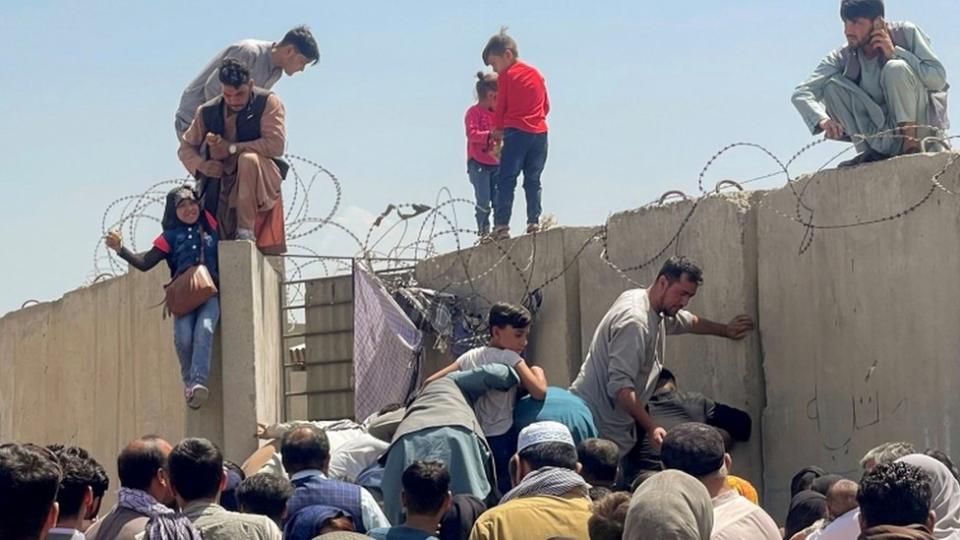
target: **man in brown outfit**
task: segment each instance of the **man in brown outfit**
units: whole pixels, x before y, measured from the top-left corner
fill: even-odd
[[[178,155],[187,170],[199,180],[205,208],[215,214],[219,222],[221,239],[254,240],[260,250],[271,255],[286,252],[281,185],[289,166],[281,159],[285,145],[285,109],[277,94],[256,87],[247,66],[234,58],[227,58],[221,64],[218,74],[223,94],[200,106],[191,124],[181,139]]]

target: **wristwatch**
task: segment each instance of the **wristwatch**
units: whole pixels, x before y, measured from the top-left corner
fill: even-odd
[[[237,146],[235,143],[231,143],[228,148],[228,150],[229,154],[234,155],[237,153]]]

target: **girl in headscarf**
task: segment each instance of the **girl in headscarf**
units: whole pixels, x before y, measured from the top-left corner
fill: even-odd
[[[147,272],[161,261],[166,261],[171,273],[171,278],[175,278],[191,267],[200,264],[202,258],[215,282],[218,282],[217,222],[211,214],[202,210],[194,190],[182,185],[168,193],[162,222],[163,233],[154,240],[151,250],[141,253],[133,253],[124,246],[120,232],[116,230],[109,232],[105,240],[108,247],[114,250],[133,267]],[[220,315],[219,297],[215,296],[189,314],[174,318],[174,343],[181,367],[181,374],[185,389],[185,398],[188,406],[196,410],[204,403],[209,395],[207,384],[210,367],[214,334]]]
[[[633,495],[625,522],[623,540],[644,540],[648,539],[669,540],[709,540],[713,529],[713,505],[708,492],[700,481],[682,472],[675,470],[667,470],[654,475],[643,483]]]
[[[794,476],[791,481],[791,498],[803,491],[812,489],[812,485],[815,480],[826,475],[824,470],[815,466],[810,466],[802,469],[797,473]]]
[[[944,464],[931,457],[921,454],[912,454],[899,459],[897,461],[918,467],[930,477],[932,494],[931,509],[935,514],[935,521],[934,536],[939,540],[960,540],[960,485],[951,472]]]

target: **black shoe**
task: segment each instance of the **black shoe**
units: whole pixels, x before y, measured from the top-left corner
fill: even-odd
[[[868,150],[860,154],[849,160],[841,162],[838,166],[838,168],[848,168],[857,166],[862,164],[876,162],[885,160],[891,157],[885,154],[880,153],[872,149],[868,149]]]

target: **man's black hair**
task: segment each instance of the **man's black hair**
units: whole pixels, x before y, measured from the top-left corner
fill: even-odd
[[[219,82],[224,85],[238,88],[248,83],[250,80],[251,75],[249,67],[243,62],[234,58],[225,58],[221,63],[218,74]]]
[[[144,444],[133,449],[127,448],[121,451],[117,459],[118,476],[122,487],[144,491],[148,491],[157,471],[167,466],[167,460],[160,448],[159,442],[163,440],[153,435],[148,435],[138,439]]]
[[[688,280],[699,285],[703,283],[702,270],[698,265],[686,257],[680,256],[673,256],[666,260],[657,275],[657,279],[661,276],[665,276],[669,283],[673,283],[681,279],[682,276],[686,275]]]
[[[862,477],[857,497],[861,515],[865,523],[869,527],[884,525],[903,526],[918,524],[926,524],[929,516],[932,493],[930,477],[920,468],[901,462],[895,462],[888,464],[880,464]]]
[[[576,470],[576,466],[578,461],[577,451],[575,447],[569,444],[561,442],[545,442],[531,445],[519,452],[519,459],[529,464],[532,470],[536,470],[546,467],[555,467]]]
[[[885,16],[885,8],[883,0],[841,0],[841,18],[846,21],[851,21],[857,18],[866,18],[871,20]]]
[[[109,480],[103,467],[91,457],[87,451],[79,447],[65,447],[61,445],[51,445],[47,447],[56,457],[62,470],[62,476],[57,498],[59,504],[60,518],[74,518],[79,514],[87,487],[90,487],[94,497],[102,497],[109,485]]]
[[[501,31],[491,37],[482,52],[482,60],[485,65],[489,63],[487,58],[491,55],[501,56],[508,50],[512,51],[515,57],[519,57],[518,47],[515,40],[506,33],[508,27],[501,27]]]
[[[611,487],[616,479],[619,463],[619,449],[616,444],[608,440],[596,438],[582,440],[577,446],[578,460],[582,467],[581,474],[589,483],[603,485]]]
[[[636,491],[643,483],[657,474],[663,471],[659,470],[644,470],[639,473],[635,478],[632,483],[630,487],[630,492],[632,493]]]
[[[232,461],[224,459],[224,468],[227,474],[227,482],[220,496],[220,505],[229,511],[239,511],[239,504],[236,495],[237,488],[246,477],[245,473],[239,465]]]
[[[519,329],[527,328],[531,323],[532,317],[529,311],[525,307],[502,302],[498,302],[491,307],[488,318],[488,324],[491,334],[494,327],[503,328],[509,326]]]
[[[54,454],[45,448],[29,444],[12,443],[0,445],[0,538],[7,539],[38,538],[52,507],[56,499],[62,475],[62,471]]]
[[[263,472],[255,474],[243,480],[235,492],[242,512],[267,516],[276,522],[280,523],[288,500],[293,492],[293,486],[289,480],[278,475]]]
[[[292,474],[307,469],[322,469],[327,465],[330,455],[330,446],[328,438],[324,431],[311,427],[298,427],[285,433],[281,442],[281,449],[282,463],[288,474]]]
[[[320,56],[318,45],[308,26],[300,25],[288,31],[278,45],[280,46],[293,45],[296,50],[314,65],[318,63]]]
[[[187,438],[176,445],[169,455],[168,464],[169,475],[173,486],[178,494],[186,501],[191,501],[216,497],[219,492],[221,483],[224,473],[223,456],[219,448],[210,441],[203,438]]]
[[[416,460],[403,472],[401,481],[406,500],[406,508],[407,514],[422,515],[433,515],[439,512],[449,491],[451,476],[444,464],[438,461],[424,461]]]

